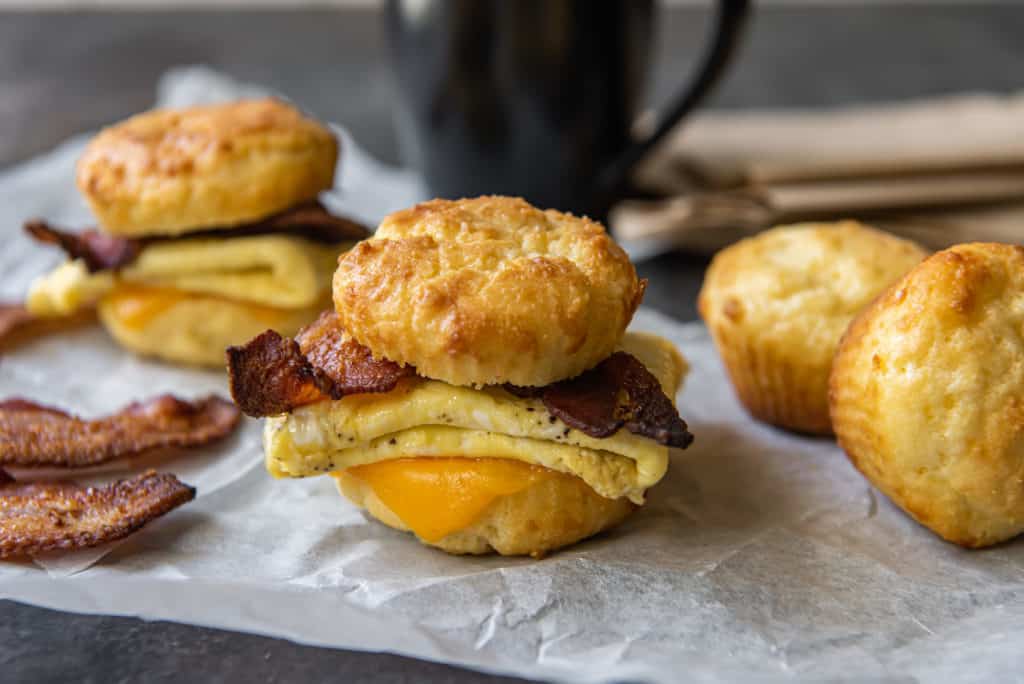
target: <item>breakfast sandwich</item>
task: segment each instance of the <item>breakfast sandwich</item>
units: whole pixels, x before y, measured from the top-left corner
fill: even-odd
[[[224,349],[269,328],[291,335],[331,302],[331,277],[339,253],[367,234],[365,227],[330,214],[317,202],[318,194],[332,186],[339,145],[329,129],[280,100],[266,99],[184,109],[160,109],[140,114],[102,131],[90,143],[77,165],[77,185],[98,221],[98,228],[74,233],[31,220],[25,228],[34,239],[60,247],[69,259],[33,283],[25,305],[35,319],[65,317],[96,307],[103,324],[119,343],[134,351],[188,364],[222,365]]]
[[[688,366],[670,342],[652,335],[625,332],[646,287],[627,257],[598,223],[558,212],[538,210],[519,198],[483,197],[456,201],[434,200],[388,216],[374,235],[340,258],[333,285],[334,306],[291,340],[269,331],[227,353],[233,396],[245,414],[267,417],[264,435],[266,466],[271,474],[284,479],[331,474],[343,494],[389,527],[412,531],[423,542],[452,553],[543,554],[614,526],[644,501],[645,492],[666,474],[671,447],[685,448],[693,439],[673,402]]]

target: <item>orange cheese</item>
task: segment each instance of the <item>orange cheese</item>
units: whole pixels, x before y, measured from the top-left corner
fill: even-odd
[[[121,285],[104,297],[111,306],[113,315],[126,327],[135,330],[143,329],[153,319],[188,297],[187,293],[171,288],[157,288],[132,285]]]
[[[202,299],[218,301],[229,301],[237,307],[243,307],[249,315],[264,322],[269,326],[275,325],[286,311],[276,307],[232,300],[210,295],[187,292],[173,288],[121,283],[105,297],[104,301],[110,305],[114,317],[127,328],[134,330],[142,330],[154,319],[182,301],[190,299]]]
[[[470,525],[499,497],[515,494],[544,479],[570,476],[542,467],[508,459],[446,457],[442,458],[399,458],[349,468],[346,472],[370,487],[378,498],[414,533],[425,541],[433,542]]]

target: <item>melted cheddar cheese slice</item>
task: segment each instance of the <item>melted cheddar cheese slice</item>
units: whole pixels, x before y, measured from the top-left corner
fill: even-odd
[[[594,438],[570,428],[548,412],[540,400],[516,397],[497,387],[475,389],[422,378],[409,378],[389,393],[352,395],[337,401],[321,401],[266,420],[264,440],[267,470],[276,477],[305,477],[408,457],[451,457],[505,459],[578,476],[599,494],[608,498],[626,497],[641,504],[645,490],[663,478],[668,464],[668,448],[650,439],[621,430],[607,438]],[[674,398],[686,369],[685,361],[671,343],[654,335],[627,333],[620,348],[636,356],[660,382],[667,396]]]
[[[38,316],[64,316],[95,305],[107,295],[119,291],[130,293],[141,287],[164,292],[205,295],[282,309],[307,308],[316,303],[330,284],[337,257],[350,244],[324,245],[286,234],[230,238],[198,238],[160,242],[146,246],[131,264],[115,272],[105,271],[90,274],[81,260],[68,261],[50,273],[37,279],[30,288],[26,303],[30,312]],[[160,306],[155,298],[148,297],[150,309]],[[170,293],[162,301],[169,307]]]
[[[166,288],[121,284],[101,299],[98,306],[99,317],[109,333],[123,346],[139,353],[158,357],[181,363],[223,367],[225,347],[241,344],[270,328],[287,335],[295,332],[332,304],[329,289],[310,307],[296,309],[282,308]]]
[[[152,287],[122,283],[102,298],[104,314],[115,320],[119,325],[128,329],[140,331],[146,329],[155,319],[184,304],[220,300],[217,298],[170,288]],[[290,309],[283,307],[275,307],[232,299],[227,300],[255,322],[257,328],[277,328],[281,326],[282,320],[290,318]],[[330,297],[322,297],[316,301],[316,312],[330,306]],[[303,323],[308,322],[308,315]]]
[[[489,458],[398,458],[350,468],[345,472],[369,488],[382,504],[419,537],[429,542],[435,542],[452,533],[470,526],[496,499],[517,493],[543,480],[567,476],[549,469],[512,460]]]

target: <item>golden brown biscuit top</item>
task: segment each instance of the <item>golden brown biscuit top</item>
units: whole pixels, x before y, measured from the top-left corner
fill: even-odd
[[[193,173],[216,164],[219,158],[236,152],[236,148],[252,145],[264,147],[302,147],[312,144],[332,144],[333,136],[324,126],[303,116],[298,110],[279,100],[269,98],[181,109],[159,109],[139,114],[104,130],[92,140],[78,164],[77,181],[82,193],[103,193],[105,181],[115,181],[117,176],[142,173],[169,177]]]
[[[507,383],[538,386],[576,375],[600,362],[613,351],[641,298],[643,288],[628,257],[597,222],[552,210],[542,211],[517,198],[491,196],[472,199],[430,201],[386,217],[373,239],[365,241],[341,258],[334,282],[335,305],[345,327],[358,341],[385,358],[415,366],[422,375],[461,385]]]
[[[77,184],[105,228],[116,234],[171,234],[193,228],[229,225],[271,214],[312,198],[331,185],[338,144],[329,129],[280,100],[269,98],[179,109],[159,109],[142,113],[101,131],[90,143],[77,165]],[[179,225],[175,215],[187,215],[188,226]]]

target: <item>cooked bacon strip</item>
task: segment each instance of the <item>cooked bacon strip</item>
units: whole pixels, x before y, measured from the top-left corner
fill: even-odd
[[[316,201],[308,204],[297,206],[263,221],[241,228],[229,229],[232,235],[240,230],[249,234],[272,233],[293,233],[315,241],[331,244],[351,240],[360,240],[370,235],[370,230],[362,224],[347,218],[334,215]]]
[[[27,233],[40,242],[58,245],[71,259],[81,259],[90,273],[108,269],[116,269],[129,263],[136,258],[144,245],[144,241],[113,236],[106,234],[94,229],[88,229],[77,233],[54,228],[42,220],[30,220],[24,226]]]
[[[230,346],[226,351],[230,388],[233,399],[242,412],[253,417],[269,416],[288,412],[294,408],[332,396],[333,385],[324,373],[315,368],[303,354],[295,340],[283,337],[273,330],[268,330],[242,346]]]
[[[294,340],[285,338],[273,331],[267,331],[243,346],[228,348],[227,355],[232,397],[245,414],[256,417],[286,413],[304,404],[361,393],[384,393],[392,390],[401,378],[415,375],[415,369],[383,359],[374,359],[370,350],[345,335],[335,312],[323,312],[315,322],[301,330]],[[516,396],[540,398],[549,412],[569,426],[597,438],[608,437],[621,428],[671,446],[685,448],[694,440],[670,399],[664,393],[658,380],[633,356],[624,352],[616,352],[592,369],[574,378],[543,387],[505,387]]]
[[[25,307],[19,304],[5,303],[0,303],[0,344],[3,344],[7,339],[36,321],[35,317],[30,314]]]
[[[182,483],[172,474],[159,474],[151,470],[132,478],[99,487],[85,487],[66,481],[19,483],[0,469],[0,558],[23,557],[47,551],[73,551],[99,545],[128,536],[146,524],[194,498],[196,489]]]
[[[91,466],[122,458],[136,456],[157,448],[198,446],[224,437],[234,429],[241,417],[236,406],[220,397],[212,396],[191,402],[181,400],[169,395],[162,395],[147,401],[132,403],[113,415],[93,420],[84,420],[57,409],[21,399],[10,399],[0,403],[0,466],[73,468]]]
[[[319,202],[312,202],[291,208],[268,218],[252,223],[229,227],[214,228],[190,232],[176,238],[148,238],[150,242],[197,237],[221,237],[226,238],[273,234],[288,234],[327,244],[333,244],[345,241],[360,240],[370,235],[370,231],[366,226],[347,218],[336,216],[327,211]]]
[[[196,237],[239,237],[270,234],[289,234],[328,244],[361,239],[370,234],[365,226],[346,218],[334,216],[317,202],[292,208],[267,219],[241,226],[194,231],[178,237],[127,238],[114,236],[92,229],[75,232],[58,229],[41,220],[32,220],[25,224],[25,231],[38,241],[57,245],[72,259],[82,259],[89,272],[121,268],[131,263],[146,246],[157,242]]]
[[[299,332],[295,339],[287,339],[269,330],[242,346],[227,348],[227,359],[232,396],[243,412],[254,417],[283,414],[299,406],[328,398],[339,399],[350,394],[387,392],[393,389],[401,378],[415,375],[413,368],[382,359],[374,359],[371,352],[354,340],[346,337],[334,312],[324,312],[317,320]]]
[[[20,304],[6,303],[0,303],[0,352],[39,336],[58,331],[62,331],[95,319],[95,311],[85,310],[68,316],[58,317],[36,317],[29,313],[25,307]]]
[[[656,377],[636,358],[626,352],[616,352],[595,367],[574,378],[554,383],[543,388],[505,386],[515,396],[540,398],[549,412],[567,425],[595,438],[608,437],[623,427],[630,432],[651,438],[664,445],[685,448],[693,441],[693,437],[671,401],[664,393]]]
[[[401,378],[415,376],[415,370],[409,366],[403,366],[386,359],[375,359],[371,351],[346,335],[335,312],[326,310],[311,324],[301,329],[295,338],[302,353],[314,367],[323,372],[334,384],[342,395],[365,393],[384,393],[392,390]]]

